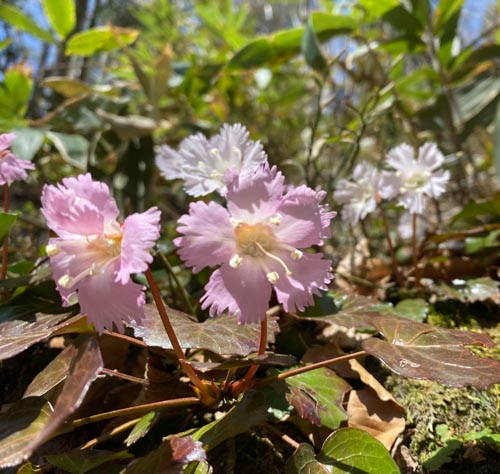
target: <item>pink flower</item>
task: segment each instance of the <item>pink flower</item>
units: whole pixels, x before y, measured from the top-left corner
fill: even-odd
[[[196,273],[205,267],[220,266],[211,276],[202,299],[202,309],[210,308],[210,316],[219,315],[226,310],[237,315],[239,323],[255,323],[264,319],[273,288],[286,311],[302,310],[308,305],[313,304],[313,296],[326,289],[332,278],[331,264],[320,255],[302,251],[314,245],[323,245],[323,239],[330,236],[330,222],[336,213],[326,211],[326,206],[319,204],[325,197],[325,192],[317,192],[305,186],[291,187],[284,186],[284,177],[275,169],[265,165],[252,172],[245,172],[239,175],[236,170],[227,177],[227,209],[214,202],[207,203],[199,201],[191,204],[189,214],[180,217],[178,231],[183,235],[173,241],[179,248],[178,254]]]
[[[8,150],[15,138],[15,133],[0,134],[0,185],[9,184],[17,180],[24,180],[28,177],[26,170],[32,170],[35,168],[34,164],[28,161],[20,159],[13,154]]]
[[[169,180],[176,179],[184,179],[184,188],[187,193],[193,196],[203,196],[215,191],[224,196],[226,189],[224,178],[226,173],[234,168],[239,171],[247,169],[254,169],[267,161],[267,156],[260,142],[255,142],[249,139],[249,133],[245,127],[240,124],[231,125],[223,124],[220,133],[208,139],[200,133],[190,136],[182,141],[178,152],[166,145],[161,146],[156,157],[156,163],[163,177]]]
[[[106,184],[92,180],[90,173],[76,177],[63,179],[63,184],[45,186],[42,193],[42,212],[46,218],[49,228],[57,234],[59,238],[51,238],[47,246],[54,278],[65,306],[74,303],[76,292],[82,312],[94,323],[96,330],[100,333],[106,328],[111,330],[114,322],[120,331],[123,321],[140,321],[144,316],[143,307],[145,302],[144,287],[133,282],[129,275],[145,271],[153,259],[149,252],[160,235],[159,228],[160,212],[155,206],[143,213],[138,213],[128,216],[122,224],[116,222],[119,212]]]
[[[399,204],[408,209],[410,213],[423,214],[425,210],[426,202],[428,198],[437,198],[446,191],[446,184],[448,183],[450,176],[449,172],[439,169],[444,162],[444,157],[435,144],[430,142],[427,142],[419,148],[417,159],[415,156],[413,148],[409,145],[404,143],[393,149],[387,154],[387,164],[397,171],[393,175],[399,189]]]

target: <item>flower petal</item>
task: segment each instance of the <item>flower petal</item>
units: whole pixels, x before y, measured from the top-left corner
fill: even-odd
[[[180,225],[177,230],[182,236],[174,240],[174,244],[179,247],[178,253],[187,266],[193,267],[194,272],[198,272],[205,267],[218,265],[229,260],[235,252],[236,244],[233,225],[231,224],[229,215],[226,209],[212,201],[208,204],[200,201],[190,204],[189,214],[182,216],[178,221]]]
[[[223,125],[219,134],[213,139],[213,143],[218,149],[225,162],[227,163],[227,169],[234,167],[239,171],[246,169],[253,169],[267,161],[267,156],[260,142],[255,142],[249,139],[249,132],[244,126],[238,123],[233,125],[225,124]]]
[[[152,262],[153,258],[150,251],[160,236],[160,221],[161,213],[158,208],[154,207],[143,213],[136,213],[129,216],[125,219],[123,226],[123,235],[121,245],[121,249],[120,266],[115,279],[125,285],[130,279],[130,274],[137,273],[147,270],[148,264]]]
[[[243,324],[260,322],[264,319],[269,303],[272,288],[266,277],[265,272],[257,262],[250,258],[244,259],[239,267],[233,268],[226,264],[214,272],[205,288],[206,292],[201,300],[203,309],[210,307],[210,316],[218,315],[227,310],[231,313],[237,315],[238,322]]]
[[[284,184],[284,176],[279,172],[275,166],[270,168],[266,163],[254,170],[242,170],[241,174],[234,169],[229,172],[226,176],[226,183],[228,191],[226,196],[228,209],[232,217],[238,218],[251,225],[261,222],[266,218],[274,215],[284,193],[286,188]]]
[[[397,170],[402,172],[406,171],[409,167],[413,168],[414,164],[414,151],[412,147],[405,143],[403,143],[389,151],[387,155],[387,164]]]
[[[0,134],[0,152],[10,148],[15,138],[15,133],[10,132],[12,133],[8,133]]]
[[[444,162],[444,156],[440,151],[435,143],[430,142],[426,142],[419,148],[418,153],[417,162],[426,169],[430,171],[434,170],[440,167]]]
[[[63,185],[44,185],[41,198],[42,206],[42,212],[47,220],[47,225],[61,237],[66,236],[70,237],[75,234],[82,235],[88,235],[101,234],[104,230],[106,223],[114,221],[119,213],[115,200],[110,196],[109,189],[106,184],[92,180],[90,173],[76,177],[63,179]]]
[[[115,281],[113,268],[109,268],[109,270],[105,272],[91,276],[81,281],[78,287],[78,296],[82,314],[86,314],[90,322],[94,323],[97,332],[100,333],[105,329],[113,330],[113,322],[119,331],[123,330],[123,321],[128,322],[134,321],[139,324],[144,316],[143,306],[145,302],[144,287],[135,283],[130,281],[125,285]]]
[[[276,211],[281,217],[281,223],[272,229],[279,240],[292,246],[300,248],[310,247],[312,245],[317,245],[322,243],[322,238],[327,238],[330,234],[330,221],[335,215],[335,213],[326,213],[324,207],[320,205],[320,201],[324,198],[325,194],[316,192],[307,186],[303,185],[296,188],[289,188],[289,190],[282,200]]]
[[[7,152],[0,160],[0,185],[9,184],[13,182],[13,181],[24,180],[28,177],[26,170],[31,170],[35,169],[34,164],[29,161],[19,159],[13,153]]]
[[[278,263],[269,261],[269,267],[273,270],[279,273],[280,277],[274,285],[278,301],[283,304],[285,311],[303,311],[305,307],[314,303],[313,295],[320,295],[320,290],[326,290],[333,277],[331,262],[323,258],[322,254],[303,254],[302,258],[298,260],[294,260],[288,254],[277,254],[287,265],[292,274],[287,277]]]

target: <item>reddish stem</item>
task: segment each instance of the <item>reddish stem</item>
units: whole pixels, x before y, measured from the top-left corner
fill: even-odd
[[[417,214],[413,212],[412,217],[412,240],[413,262],[413,273],[418,284],[417,272],[418,258],[417,235]]]
[[[168,337],[176,354],[181,366],[191,381],[199,390],[201,394],[208,396],[207,390],[204,383],[201,381],[188,361],[176,335],[176,334],[167,314],[166,308],[155,280],[149,267],[145,274],[147,280],[160,316]]]
[[[231,392],[233,396],[237,396],[251,386],[252,380],[258,369],[259,365],[252,365],[242,379],[239,380],[233,383],[231,387]],[[259,344],[258,355],[263,355],[267,346],[267,314],[260,324],[260,340]]]
[[[297,375],[313,370],[333,364],[349,360],[354,359],[367,355],[367,351],[360,351],[353,353],[326,360],[287,371],[271,376],[261,379],[257,381],[256,385],[260,386],[275,380],[281,380]]]
[[[2,266],[0,274],[0,280],[4,280],[6,278],[8,262],[8,232],[4,239],[2,251]],[[4,197],[3,206],[4,212],[9,212],[9,188],[8,183],[4,183]]]
[[[396,278],[400,286],[403,287],[404,283],[402,276],[399,270],[399,268],[395,254],[394,247],[392,241],[390,237],[390,231],[386,215],[384,210],[381,204],[379,207],[384,227],[386,239],[391,258],[392,262],[393,269],[395,273]]]

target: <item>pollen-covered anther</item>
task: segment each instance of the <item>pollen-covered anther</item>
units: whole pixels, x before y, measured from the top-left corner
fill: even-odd
[[[270,218],[269,219],[269,223],[277,226],[281,224],[282,220],[282,215],[278,213]]]
[[[58,283],[59,286],[63,288],[70,288],[72,285],[72,280],[73,280],[70,276],[66,274],[59,278]]]
[[[52,257],[56,256],[59,252],[59,248],[57,245],[53,244],[48,244],[46,247],[46,252],[47,256]]]
[[[242,221],[244,220],[231,217],[230,219],[230,223],[231,223],[233,227],[237,228],[239,226],[244,222]]]
[[[300,260],[303,256],[303,252],[297,249],[294,249],[291,253],[290,255],[292,259],[296,260]]]
[[[241,264],[243,260],[238,254],[236,254],[232,256],[229,262],[230,267],[235,268],[239,267]]]
[[[279,279],[279,275],[278,273],[273,271],[274,272],[268,272],[266,275],[266,276],[268,280],[271,284],[275,284]]]

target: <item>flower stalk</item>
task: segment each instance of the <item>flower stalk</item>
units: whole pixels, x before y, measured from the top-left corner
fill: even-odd
[[[253,379],[257,371],[259,366],[257,364],[251,366],[246,373],[243,378],[238,381],[234,382],[231,386],[231,393],[235,398],[240,394],[248,389],[252,385]],[[260,339],[258,351],[258,356],[263,355],[267,346],[267,317],[266,315],[260,324]]]
[[[401,274],[399,268],[395,253],[394,247],[390,235],[390,230],[385,211],[381,204],[379,207],[384,227],[385,235],[387,244],[391,258],[393,268],[398,284],[402,287],[404,286],[404,282]]]
[[[212,398],[208,390],[206,385],[197,375],[187,359],[168,316],[165,305],[162,298],[157,284],[149,267],[145,273],[153,298],[166,332],[175,353],[183,370],[200,393],[200,398],[207,397]]]
[[[256,386],[261,386],[267,384],[276,380],[281,380],[304,373],[333,364],[359,358],[369,354],[365,350],[329,359],[316,363],[293,369],[274,375],[261,379],[256,382]]]
[[[6,278],[8,262],[8,239],[9,235],[7,233],[4,239],[2,250],[2,266],[0,274],[0,280],[4,280]],[[3,205],[3,209],[6,214],[9,210],[9,186],[6,182],[3,187],[4,194]]]

